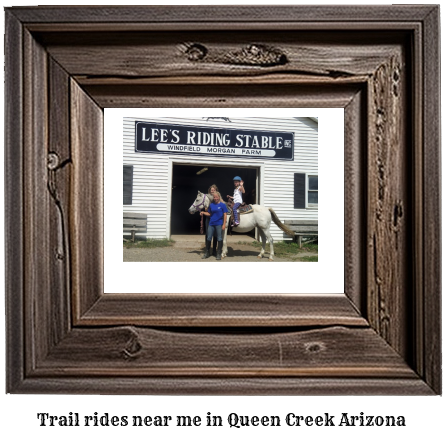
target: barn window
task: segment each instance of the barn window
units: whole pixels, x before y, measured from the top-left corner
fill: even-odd
[[[318,207],[318,175],[308,175],[304,173],[295,173],[294,176],[294,209],[304,209],[309,207],[314,208]]]
[[[123,205],[132,205],[132,197],[133,177],[133,166],[125,165],[123,167]]]
[[[308,175],[307,178],[308,182],[307,187],[308,185],[307,196],[307,206],[310,207],[318,207],[318,176],[316,175]]]

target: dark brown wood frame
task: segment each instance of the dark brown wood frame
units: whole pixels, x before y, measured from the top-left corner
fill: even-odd
[[[7,392],[20,393],[363,394],[441,394],[440,219],[439,6],[309,7],[185,7],[46,7],[6,9],[6,224]],[[345,107],[345,293],[319,296],[307,295],[147,295],[103,294],[103,176],[103,107],[172,107]]]

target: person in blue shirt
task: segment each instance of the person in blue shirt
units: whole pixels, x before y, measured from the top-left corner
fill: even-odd
[[[217,240],[217,251],[216,260],[221,260],[221,256],[223,241],[223,231],[225,231],[227,215],[228,211],[225,203],[220,202],[221,197],[219,192],[214,192],[213,197],[213,201],[208,208],[208,211],[202,211],[199,215],[210,216],[205,251],[203,258],[209,258],[212,238],[215,233]]]
[[[208,191],[208,195],[211,195],[212,199],[215,192],[219,192],[218,187],[214,184],[209,187]],[[215,258],[216,257],[217,243],[217,238],[215,234],[213,236],[213,245],[212,254]],[[209,223],[209,217],[208,215],[205,219],[205,230],[206,230],[205,234],[205,238],[204,240],[206,245],[207,234]],[[225,203],[222,197],[220,197],[220,201],[221,203]],[[205,211],[207,211],[207,208],[205,208]],[[204,254],[202,258],[205,258]]]

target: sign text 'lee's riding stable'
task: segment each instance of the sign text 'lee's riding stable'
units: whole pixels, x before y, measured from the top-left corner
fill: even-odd
[[[220,128],[198,127],[179,125],[159,124],[143,122],[136,122],[136,152],[179,154],[187,154],[229,156],[252,158],[289,160],[293,160],[294,135],[290,132],[278,132]]]

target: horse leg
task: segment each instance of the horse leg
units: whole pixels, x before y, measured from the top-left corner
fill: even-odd
[[[258,228],[261,240],[262,240],[262,248],[259,255],[258,254],[258,258],[262,258],[265,252],[266,238],[266,236],[264,232],[261,228]]]
[[[226,257],[227,255],[227,229],[228,227],[226,223],[225,229],[223,232],[223,245],[221,257],[222,259]],[[229,220],[229,218],[228,217],[227,224]]]
[[[270,252],[269,261],[273,261],[274,259],[274,258],[273,239],[270,233],[270,229],[268,228],[265,230],[263,230],[269,242],[270,246]]]

